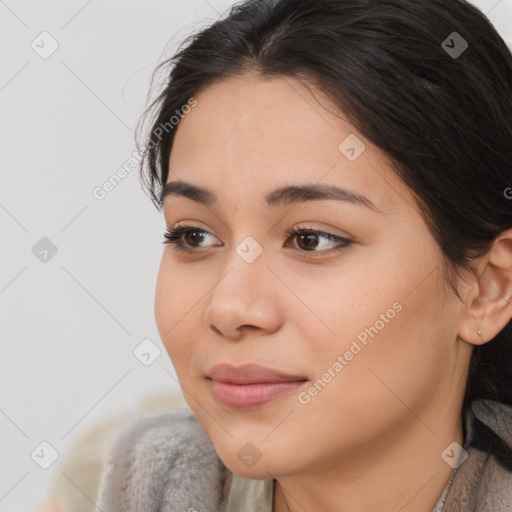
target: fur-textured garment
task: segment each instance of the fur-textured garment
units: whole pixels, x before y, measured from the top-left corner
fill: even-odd
[[[153,414],[130,422],[117,437],[103,475],[99,492],[98,508],[103,512],[225,512],[233,476],[216,454],[206,432],[189,409],[178,409],[171,411]],[[512,512],[512,407],[494,401],[480,399],[472,402],[465,415],[466,438],[464,447],[468,453],[467,459],[457,468],[443,508],[443,512]]]

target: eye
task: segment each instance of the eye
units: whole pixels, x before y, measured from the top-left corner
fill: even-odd
[[[303,252],[310,252],[323,254],[340,251],[349,246],[352,242],[345,238],[329,233],[308,228],[294,227],[287,231],[288,238],[296,238],[298,247]],[[205,247],[202,243],[209,238],[216,238],[207,231],[194,225],[180,225],[173,228],[165,230],[163,243],[173,245],[177,250],[191,253]]]
[[[194,252],[196,247],[204,247],[200,245],[208,237],[216,238],[205,230],[196,226],[184,224],[186,225],[180,225],[165,231],[163,243],[172,245],[178,250],[185,252]]]
[[[308,228],[294,227],[287,231],[287,235],[290,237],[295,237],[297,240],[297,245],[306,252],[327,253],[337,252],[342,250],[349,246],[352,242],[346,238],[341,237],[333,234]],[[331,244],[331,248],[329,248],[329,244]]]

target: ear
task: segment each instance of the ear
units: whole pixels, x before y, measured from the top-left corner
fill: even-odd
[[[477,266],[477,276],[473,276],[465,301],[466,308],[459,322],[458,334],[460,338],[473,345],[481,345],[493,339],[508,323],[512,317],[512,228],[501,233],[494,242],[491,249],[485,256],[481,258]]]

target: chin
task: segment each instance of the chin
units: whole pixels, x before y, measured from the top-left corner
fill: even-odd
[[[246,452],[239,455],[239,451],[232,451],[232,447],[226,447],[225,450],[215,450],[226,467],[232,472],[242,477],[250,479],[263,479],[274,478],[288,472],[283,466],[282,461],[276,460],[276,454],[274,453],[271,459],[265,452],[254,453],[254,458],[252,461],[249,459],[251,450],[246,448]]]
[[[210,439],[217,454],[227,468],[234,473],[245,478],[256,479],[263,479],[292,474],[298,472],[297,457],[293,456],[295,450],[281,439],[277,437],[271,440],[265,438],[269,431],[265,429],[265,433],[257,438],[249,435],[240,435],[232,431],[233,438],[223,431],[220,435],[217,430],[213,436],[209,434]]]

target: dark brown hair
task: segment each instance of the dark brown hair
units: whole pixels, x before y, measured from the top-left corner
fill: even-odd
[[[160,94],[145,112],[142,122],[150,116],[152,123],[150,134],[137,145],[144,155],[141,165],[141,177],[155,204],[161,208],[159,194],[168,177],[168,164],[175,132],[179,124],[169,127],[169,119],[183,112],[183,108],[192,97],[216,81],[249,72],[271,77],[290,77],[318,87],[361,133],[388,154],[397,174],[413,192],[422,213],[445,258],[444,269],[454,292],[460,298],[453,282],[460,269],[471,269],[472,260],[487,253],[499,233],[512,227],[512,201],[506,191],[512,184],[512,54],[489,20],[475,7],[463,0],[248,0],[234,5],[225,17],[187,38],[173,57],[160,64],[155,73],[166,69],[165,84]],[[512,405],[512,321],[493,340],[473,349],[463,408],[474,398],[490,398]]]

